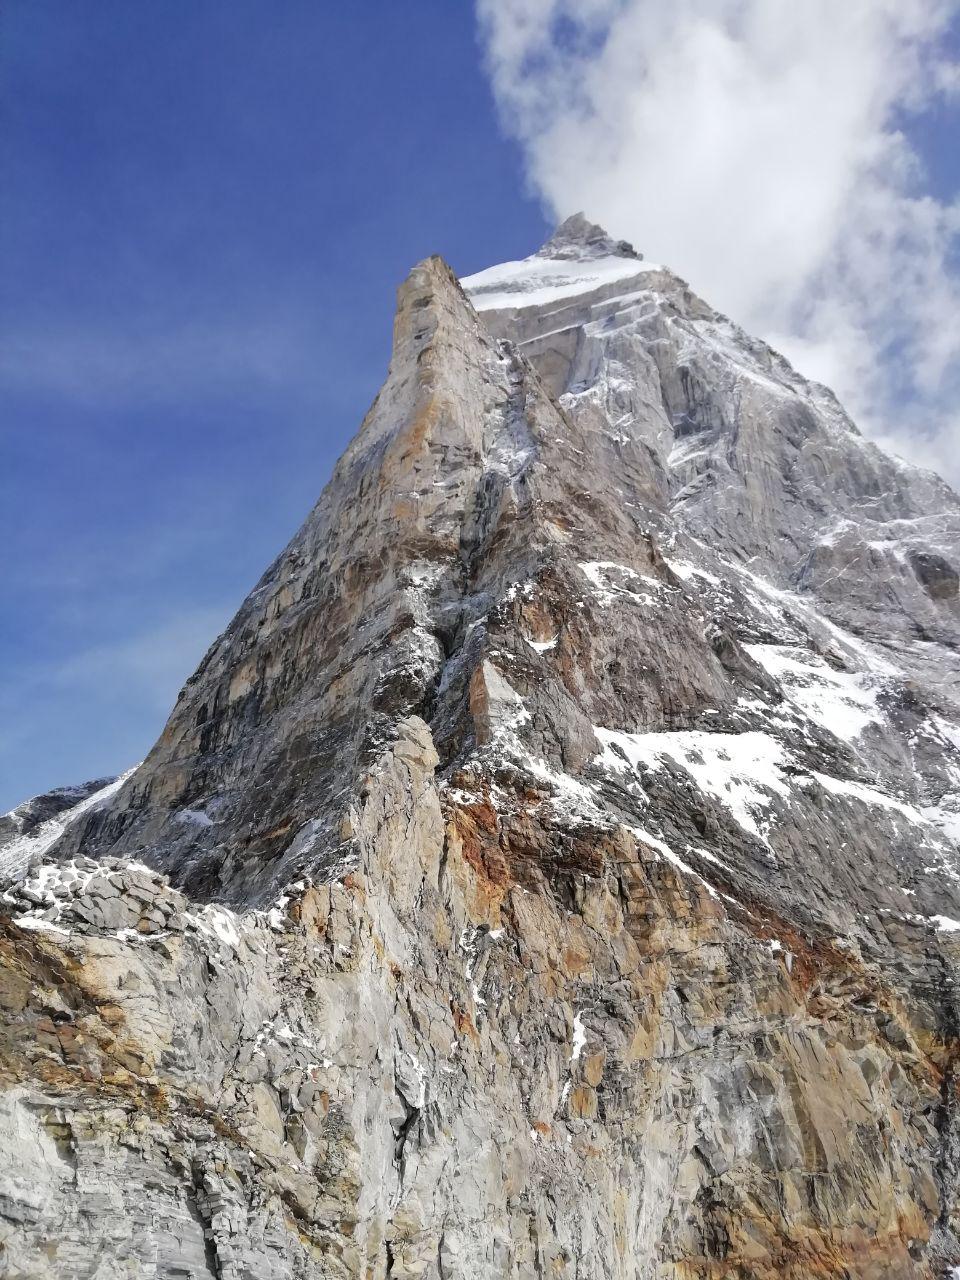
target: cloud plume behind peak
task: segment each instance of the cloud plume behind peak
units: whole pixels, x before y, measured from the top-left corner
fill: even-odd
[[[530,183],[557,218],[577,208],[688,279],[698,293],[783,351],[803,372],[832,385],[866,430],[899,453],[960,481],[952,444],[959,441],[957,406],[960,381],[960,197],[934,189],[917,141],[928,113],[947,111],[960,121],[960,80],[950,47],[960,15],[960,0],[807,0],[794,7],[762,0],[681,0],[667,7],[655,0],[477,0],[489,72],[504,126],[523,146]]]

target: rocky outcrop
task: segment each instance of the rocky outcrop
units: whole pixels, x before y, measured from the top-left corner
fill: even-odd
[[[833,399],[694,297],[686,285],[578,216],[532,257],[459,283],[438,259],[420,265],[401,289],[389,379],[317,506],[187,684],[156,747],[135,771],[70,808],[39,845],[19,828],[1,904],[2,1146],[12,1157],[0,1182],[0,1254],[11,1276],[312,1277],[631,1280],[940,1277],[958,1263],[957,965],[960,928],[957,606],[947,570],[960,561],[957,498],[934,477],[889,460],[858,436]]]
[[[910,563],[918,579],[932,598],[936,600],[949,600],[957,597],[960,586],[960,573],[944,556],[928,551],[912,549],[909,554]]]

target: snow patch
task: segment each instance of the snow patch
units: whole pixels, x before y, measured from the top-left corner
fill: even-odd
[[[948,840],[960,845],[960,797],[955,792],[943,797],[939,805],[921,808],[919,812],[925,821],[938,828]]]
[[[570,1061],[575,1062],[581,1057],[587,1039],[581,1011],[575,1014],[573,1022],[573,1035]]]
[[[635,280],[639,276],[662,270],[658,265],[641,260],[613,257],[584,260],[557,260],[534,255],[526,259],[503,263],[462,279],[460,283],[478,311],[508,309],[520,310],[560,303],[608,285]]]
[[[694,577],[700,577],[712,585],[719,586],[721,581],[717,576],[701,568],[695,566],[686,561],[672,560],[667,560],[667,564],[673,573],[682,580],[687,581]]]
[[[232,910],[218,904],[207,904],[195,912],[183,911],[183,917],[201,933],[207,937],[218,940],[233,950],[237,950],[240,944],[243,922]]]
[[[747,579],[755,590],[747,589],[746,594],[753,604],[782,622],[787,618],[798,622],[806,628],[815,630],[818,626],[826,630],[850,653],[855,654],[873,675],[898,676],[903,674],[874,647],[844,630],[795,594],[776,587],[744,566],[722,558],[723,565],[738,577]]]
[[[525,637],[526,643],[535,651],[539,654],[542,654],[556,648],[559,638],[556,634],[554,637],[546,641],[537,641],[531,640]]]
[[[734,901],[726,895],[722,895],[701,875],[678,855],[663,841],[645,829],[636,827],[629,827],[630,832],[645,844],[653,848],[663,856],[665,860],[682,872],[699,881],[705,888],[711,897],[718,900],[722,897],[729,901]]]
[[[697,730],[631,734],[595,727],[595,732],[604,749],[596,760],[602,767],[622,772],[628,767],[635,771],[641,764],[652,770],[662,769],[666,758],[684,769],[698,788],[724,805],[742,828],[766,844],[766,833],[757,822],[757,813],[770,806],[771,792],[788,798],[790,790],[781,767],[786,758],[785,749],[775,738],[758,731],[739,733],[709,733]]]
[[[926,820],[923,813],[915,807],[870,786],[851,780],[838,779],[813,770],[812,775],[824,789],[834,795],[856,800],[868,806],[883,808],[897,812],[911,821],[920,824],[925,824]]]
[[[748,644],[743,647],[759,665],[778,681],[785,695],[806,717],[825,728],[834,736],[851,744],[870,723],[882,723],[882,717],[877,706],[876,691],[869,686],[870,677],[835,670],[817,655],[808,650],[786,645]]]
[[[617,596],[623,596],[648,606],[659,604],[658,595],[663,592],[675,592],[676,588],[671,588],[654,577],[641,574],[629,567],[612,561],[580,562],[579,567],[595,589],[596,595],[602,606],[610,605]],[[647,590],[636,590],[633,583],[644,583]],[[622,579],[618,583],[617,575]]]

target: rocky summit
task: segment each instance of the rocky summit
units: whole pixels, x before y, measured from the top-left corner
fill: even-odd
[[[437,257],[416,266],[400,289],[390,369],[384,386],[314,509],[187,682],[154,749],[127,775],[41,796],[0,819],[0,1152],[0,1272],[34,1280],[820,1280],[936,1280],[960,1265],[960,499],[937,477],[886,456],[860,435],[835,398],[695,295],[684,281],[576,215],[535,255],[459,280]]]

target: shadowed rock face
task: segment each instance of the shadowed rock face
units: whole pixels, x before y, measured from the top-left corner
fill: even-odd
[[[960,504],[941,480],[888,458],[860,437],[833,397],[694,296],[686,284],[577,214],[534,257],[458,282],[438,258],[419,265],[400,290],[389,378],[315,508],[188,682],[156,747],[130,776],[78,798],[27,830],[21,808],[0,827],[0,865],[10,867],[2,920],[0,1148],[15,1156],[0,1183],[0,1254],[11,1275],[626,1280],[938,1277],[960,1261],[956,1232],[960,1131],[957,1106],[960,779],[958,687]]]
[[[960,573],[941,555],[918,549],[911,549],[909,556],[910,562],[917,577],[931,597],[936,600],[950,600],[957,597],[960,586]]]

